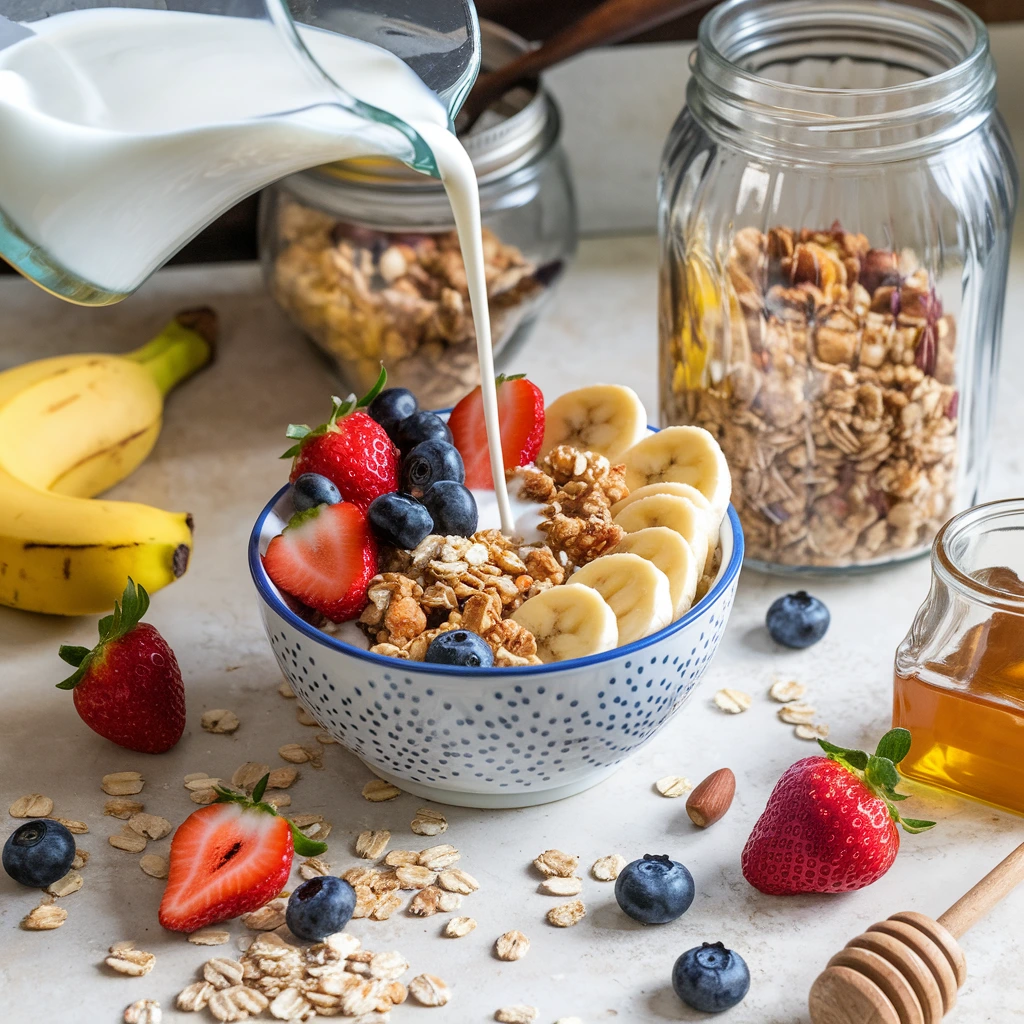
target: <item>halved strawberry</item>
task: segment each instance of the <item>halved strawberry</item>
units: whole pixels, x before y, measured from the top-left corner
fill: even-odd
[[[522,375],[507,376],[501,375],[496,379],[503,464],[507,470],[532,463],[538,454],[544,436],[544,400],[540,389]],[[488,449],[481,387],[477,386],[454,407],[448,422],[455,446],[462,456],[465,466],[465,486],[472,489],[494,489]]]
[[[377,571],[377,554],[376,543],[364,512],[349,501],[329,506],[323,505],[295,514],[281,534],[272,539],[263,560],[268,575],[279,588],[337,623],[358,616],[366,604],[367,586]]]
[[[167,885],[159,908],[160,925],[172,931],[190,932],[259,908],[279,894],[287,883],[294,851],[308,857],[324,852],[327,845],[306,839],[287,819],[279,816],[271,805],[261,802],[269,776],[263,776],[250,797],[220,789],[220,801],[195,811],[177,828],[171,842]]]

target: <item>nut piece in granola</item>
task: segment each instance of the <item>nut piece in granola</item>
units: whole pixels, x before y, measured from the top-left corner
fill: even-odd
[[[495,943],[495,954],[498,959],[510,962],[517,961],[526,956],[530,948],[530,939],[519,930],[511,930],[499,936]]]
[[[560,905],[549,910],[546,916],[549,923],[557,927],[564,928],[570,927],[578,923],[586,914],[585,906],[581,900],[576,900]]]
[[[451,998],[451,990],[443,980],[435,975],[421,974],[412,979],[408,985],[408,992],[410,996],[423,1006],[432,1007],[445,1006]]]
[[[54,806],[52,798],[41,794],[30,794],[16,799],[9,808],[10,817],[21,818],[44,818],[51,814]]]

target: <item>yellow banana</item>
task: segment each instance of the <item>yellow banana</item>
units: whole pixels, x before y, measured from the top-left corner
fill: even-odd
[[[85,355],[43,360],[0,373],[0,604],[53,614],[78,614],[110,610],[129,576],[153,592],[185,572],[191,551],[191,517],[127,502],[87,500],[130,474],[150,452],[160,432],[164,394],[209,361],[216,323],[210,310],[181,314],[150,343],[127,356]]]

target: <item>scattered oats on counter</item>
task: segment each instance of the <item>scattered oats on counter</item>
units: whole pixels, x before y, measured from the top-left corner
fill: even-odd
[[[417,864],[435,871],[439,871],[449,867],[461,859],[461,854],[455,847],[449,844],[441,844],[420,851],[417,857]]]
[[[432,916],[439,911],[439,905],[442,892],[437,886],[432,885],[419,890],[410,902],[408,910],[411,915],[421,917]]]
[[[213,986],[204,980],[191,983],[178,994],[176,1001],[177,1008],[184,1012],[198,1012],[206,1007],[210,996],[214,991]]]
[[[76,870],[79,870],[85,866],[88,862],[90,855],[88,851],[76,847],[76,852],[71,867]]]
[[[622,855],[612,854],[600,858],[591,866],[591,874],[597,881],[614,881],[626,865],[627,861]]]
[[[361,833],[356,839],[355,848],[356,855],[361,858],[375,860],[383,855],[391,838],[391,833],[387,830],[368,830]]]
[[[231,936],[228,931],[211,928],[205,928],[187,935],[187,942],[197,945],[212,946],[227,944]]]
[[[541,883],[539,888],[541,892],[547,895],[563,897],[578,895],[582,889],[582,880],[575,876],[552,876],[547,878]]]
[[[284,760],[294,764],[301,764],[309,762],[313,756],[307,748],[297,743],[289,743],[278,748],[278,756]]]
[[[124,819],[130,819],[134,814],[141,813],[144,809],[144,804],[139,801],[116,797],[106,801],[104,807],[104,815]]]
[[[289,766],[272,769],[268,775],[267,790],[288,788],[296,781],[299,776],[299,770],[295,767]]]
[[[53,816],[53,819],[63,825],[73,834],[85,834],[89,832],[89,828],[87,824],[81,821],[63,818],[58,816]]]
[[[230,781],[232,786],[247,791],[251,791],[264,775],[268,774],[270,770],[269,765],[256,762],[246,762],[234,771]]]
[[[68,915],[65,909],[49,903],[43,903],[33,909],[20,921],[20,927],[25,930],[36,931],[52,930],[61,927],[65,922]]]
[[[495,1012],[494,1019],[501,1024],[532,1024],[537,1019],[539,1012],[537,1008],[529,1005],[521,1004],[500,1008]]]
[[[145,976],[154,968],[156,957],[151,953],[135,949],[133,942],[119,942],[112,945],[109,950],[110,955],[105,958],[106,965],[119,974],[135,977]]]
[[[140,793],[145,785],[145,781],[140,773],[135,771],[123,771],[104,775],[101,781],[101,789],[110,796],[127,796]]]
[[[290,684],[287,680],[283,680],[278,686],[277,691],[281,696],[287,699],[291,699],[297,697]]]
[[[685,795],[694,787],[688,778],[682,776],[670,775],[660,779],[655,783],[655,787],[658,793],[664,797],[669,798],[677,798]]]
[[[375,778],[365,784],[361,794],[363,798],[371,802],[384,802],[395,798],[401,795],[402,791],[392,784],[381,779]]]
[[[298,872],[301,878],[308,880],[315,877],[330,875],[330,864],[326,862],[319,857],[312,857],[305,860],[299,865]]]
[[[159,840],[171,832],[173,827],[167,819],[160,816],[139,812],[128,819],[127,827],[148,839]]]
[[[291,806],[292,799],[290,795],[286,793],[265,795],[264,802],[270,805],[276,809]]]
[[[148,999],[144,999],[134,1002],[125,1008],[123,1016],[124,1024],[162,1024],[162,1012],[159,1002]]]
[[[418,864],[416,865],[403,865],[397,868],[395,872],[401,889],[422,889],[434,884],[438,878],[438,873]]]
[[[63,897],[76,892],[82,888],[83,884],[83,878],[77,870],[71,869],[65,876],[46,887],[47,892],[56,897]]]
[[[268,932],[280,927],[285,923],[285,912],[287,901],[281,898],[276,898],[256,910],[241,915],[240,920],[245,927],[257,931]]]
[[[533,862],[534,866],[545,876],[552,876],[569,877],[575,874],[579,860],[578,856],[568,854],[556,849],[549,849],[537,857]]]
[[[168,862],[166,858],[162,856],[154,854],[146,854],[140,858],[140,868],[145,874],[158,879],[166,878],[168,874]]]
[[[205,980],[215,989],[222,990],[241,983],[244,975],[243,963],[227,957],[213,957],[203,965],[202,973]]]
[[[125,826],[120,834],[115,834],[108,837],[108,844],[117,849],[131,853],[141,853],[147,848],[147,839],[132,829]]]
[[[384,863],[388,866],[393,867],[398,867],[404,865],[419,863],[419,853],[407,850],[393,850],[388,852],[384,859]]]
[[[739,714],[749,709],[752,703],[751,695],[735,689],[724,688],[716,692],[713,697],[713,703],[721,710],[730,714]]]
[[[560,905],[549,910],[546,916],[548,922],[554,926],[562,928],[572,927],[586,916],[586,908],[581,900],[575,900],[568,903]]]
[[[414,834],[431,837],[441,834],[447,830],[448,824],[446,817],[440,812],[429,808],[422,807],[417,809],[416,814],[411,823],[411,829]]]
[[[799,703],[788,703],[778,710],[777,715],[783,723],[795,725],[811,723],[817,711],[813,706]]]
[[[468,895],[479,889],[479,883],[473,876],[461,869],[454,868],[441,871],[438,875],[437,883],[444,890],[462,895]]]
[[[215,789],[211,788],[204,788],[190,792],[190,800],[194,803],[205,806],[213,803],[217,801],[219,795]]]
[[[769,689],[769,697],[776,702],[783,704],[798,700],[806,695],[806,686],[794,680],[776,680]]]
[[[19,798],[12,803],[9,809],[10,816],[16,818],[41,818],[49,816],[53,810],[54,804],[52,799],[42,794],[30,794]]]
[[[338,744],[338,740],[330,734],[326,732],[318,732],[314,738],[320,744],[324,746]]]
[[[818,724],[797,724],[793,732],[797,738],[803,740],[809,740],[826,739],[829,734],[829,725],[820,723]]]
[[[526,956],[530,948],[530,940],[525,934],[518,930],[511,930],[498,937],[495,943],[495,953],[499,960],[510,962],[518,961]]]
[[[197,772],[185,775],[183,781],[184,789],[191,791],[199,791],[224,784],[220,778],[210,777],[206,772]]]
[[[372,920],[381,921],[389,919],[395,911],[401,907],[402,901],[401,897],[395,892],[387,892],[377,898],[376,903],[369,915]]]
[[[234,732],[240,727],[240,720],[234,713],[226,709],[215,709],[204,712],[201,718],[201,726],[203,730],[215,734],[229,734]]]
[[[454,938],[463,937],[477,928],[477,922],[471,917],[462,916],[452,918],[447,922],[442,933],[445,937]]]
[[[296,719],[300,725],[312,727],[321,725],[306,709],[303,705],[299,704],[296,709]]]
[[[437,1007],[446,1005],[451,999],[451,990],[443,980],[435,975],[421,974],[410,980],[408,987],[408,992],[417,1002],[426,1007]]]

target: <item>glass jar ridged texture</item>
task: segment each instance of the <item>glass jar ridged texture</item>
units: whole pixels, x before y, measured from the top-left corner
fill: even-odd
[[[480,382],[476,342],[464,265],[448,200],[441,182],[383,161],[350,161],[291,176],[265,192],[261,206],[260,246],[265,278],[272,294],[289,318],[330,358],[345,389],[361,395],[375,383],[382,361],[389,371],[389,385],[411,388],[425,408],[450,406]],[[479,119],[478,128],[462,140],[476,167],[480,192],[485,264],[494,352],[499,369],[504,368],[532,327],[575,250],[578,232],[570,170],[560,142],[560,116],[553,99],[542,89],[517,88]],[[498,26],[482,24],[484,66],[498,66],[528,46],[523,40]]]
[[[983,23],[953,0],[730,0],[703,21],[684,108],[666,143],[659,188],[661,259],[659,295],[661,423],[696,423],[715,434],[729,461],[750,564],[775,571],[839,570],[883,564],[923,553],[948,517],[973,503],[984,480],[1018,172],[1005,126],[995,108],[995,72]]]

